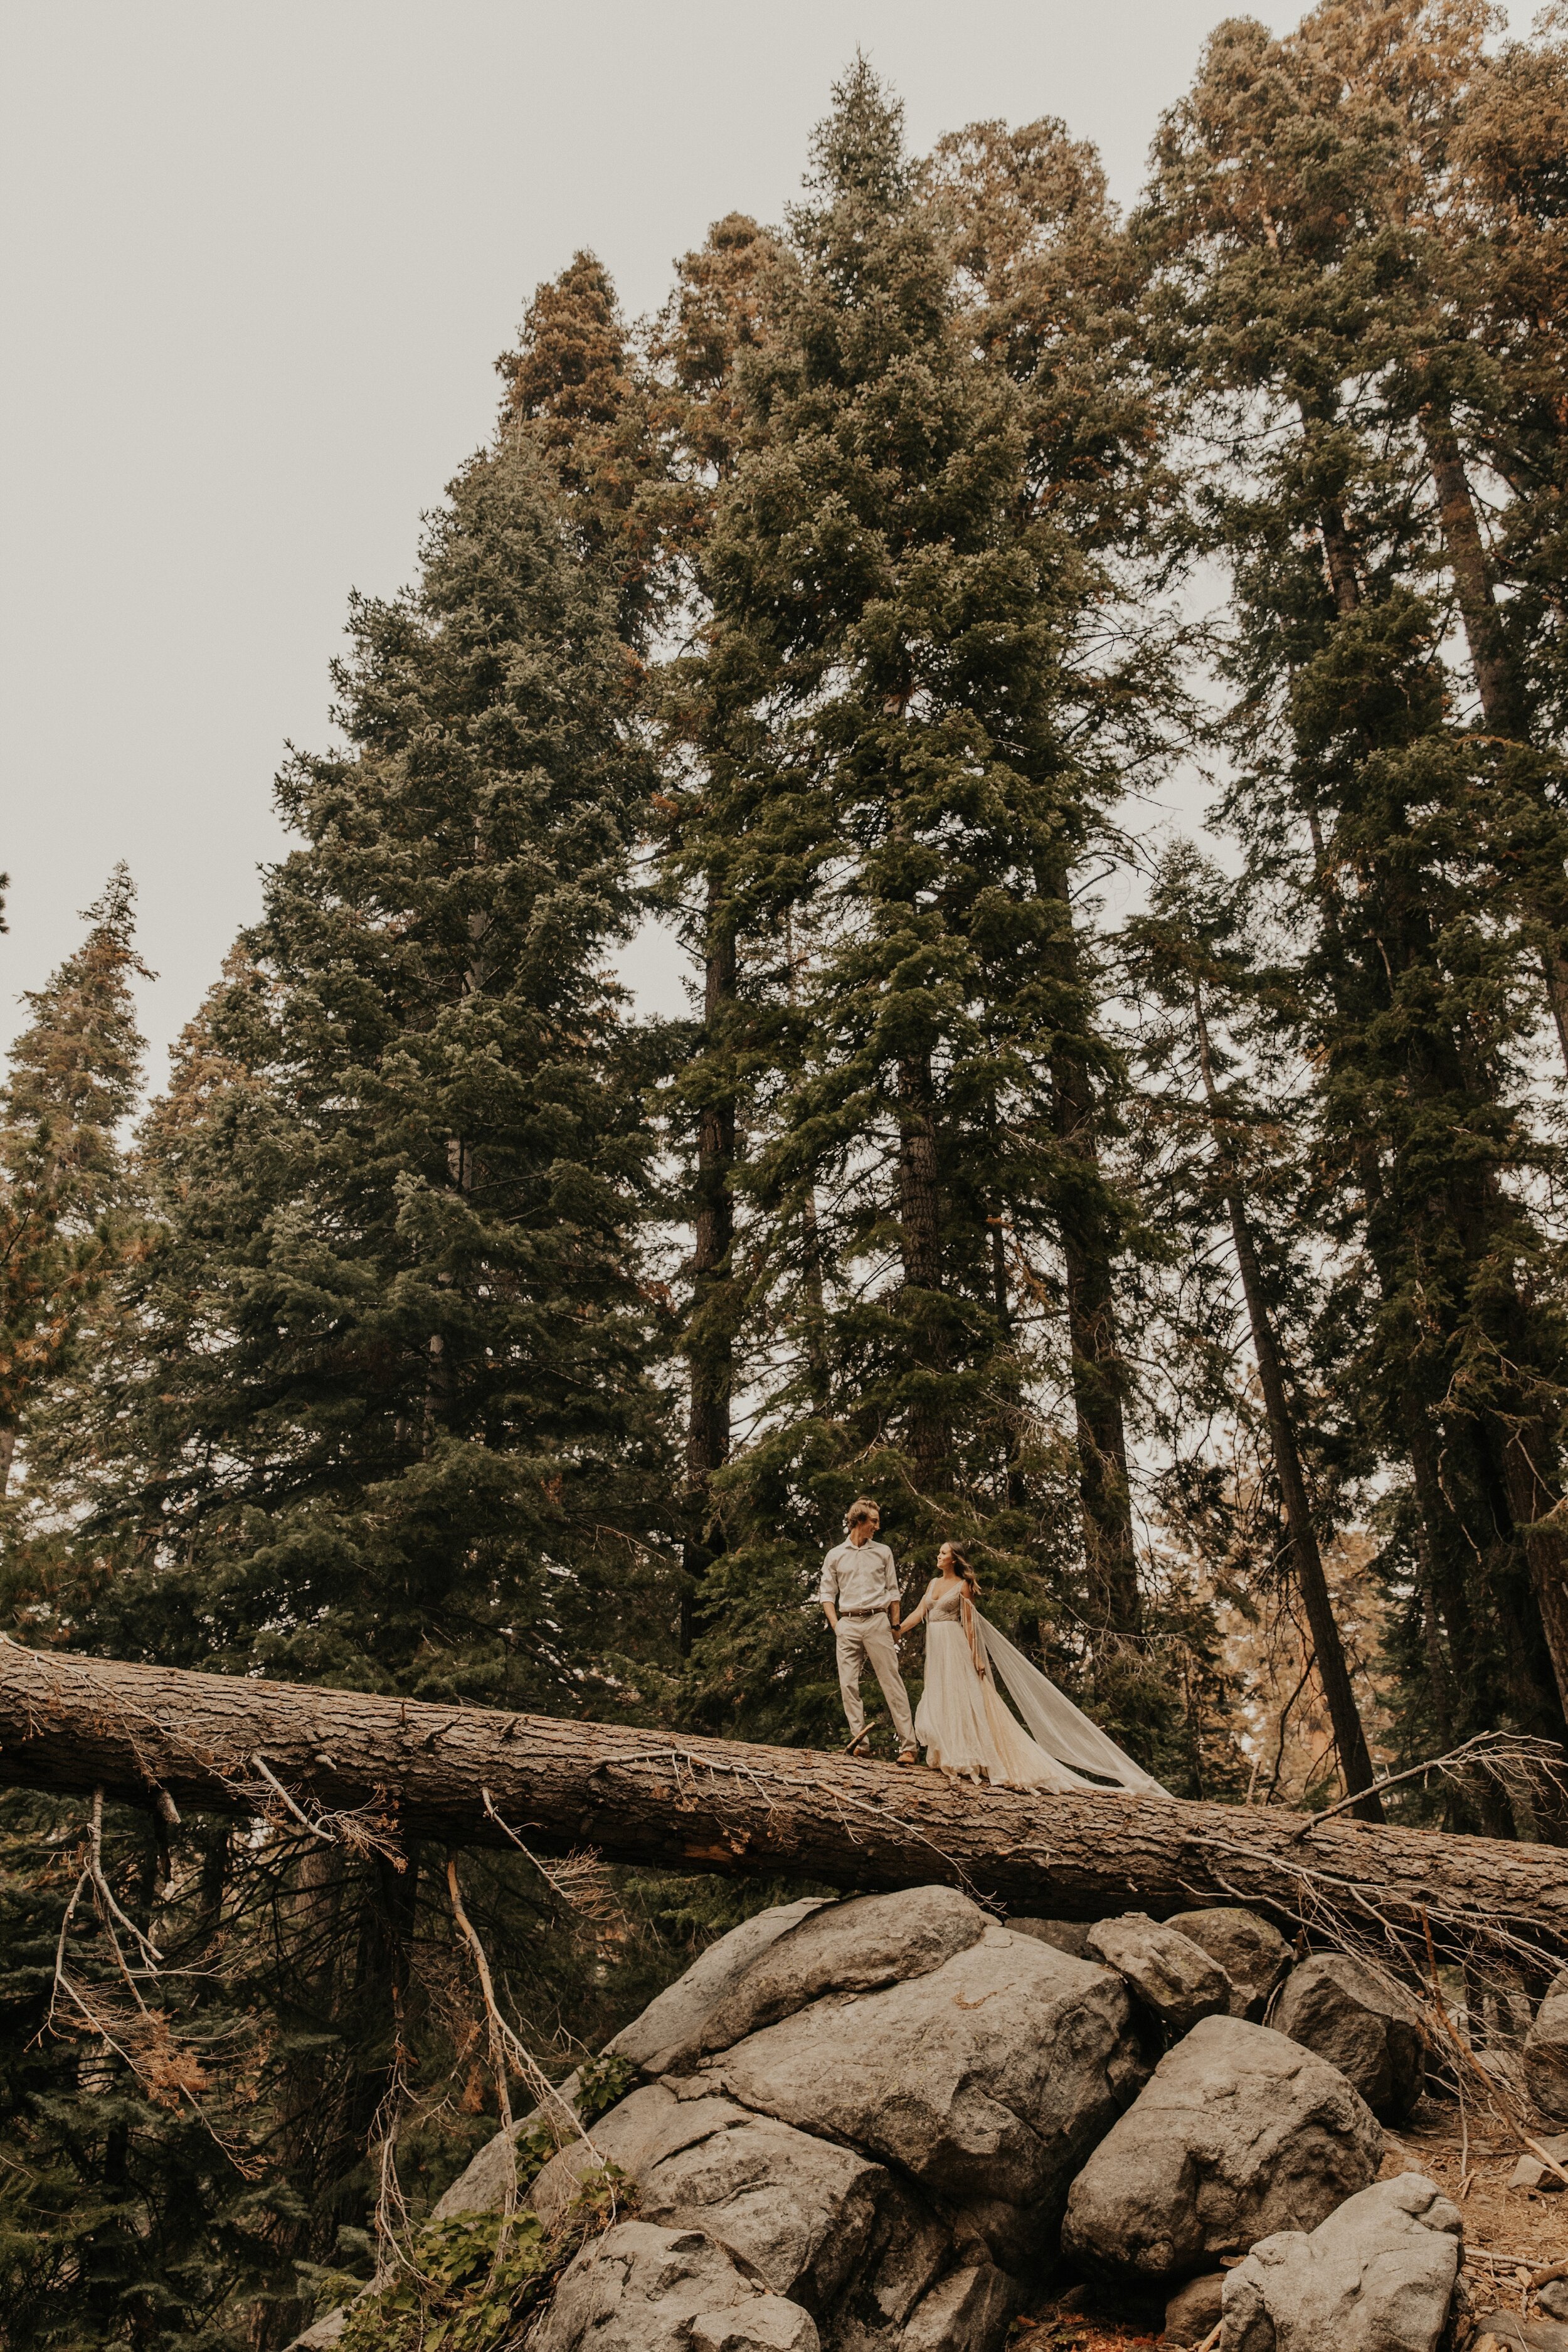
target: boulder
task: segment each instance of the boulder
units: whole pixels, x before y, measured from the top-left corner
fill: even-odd
[[[1283,1936],[1267,1920],[1240,1907],[1216,1906],[1175,1915],[1168,1924],[1194,1941],[1226,1971],[1232,1986],[1230,2014],[1260,2021],[1269,1999],[1290,1968],[1292,1950]]]
[[[1172,2347],[1191,2347],[1202,2345],[1221,2320],[1225,2273],[1205,2273],[1183,2284],[1166,2302],[1164,2319],[1164,2341]]]
[[[1225,2282],[1222,2352],[1434,2352],[1447,2327],[1461,2253],[1462,2219],[1458,2210],[1426,2178],[1411,2172],[1368,2187],[1342,2205],[1309,2234],[1293,2230],[1264,2238]]]
[[[562,2217],[584,2174],[599,2160],[615,2163],[637,2182],[638,2218],[672,2229],[700,2229],[769,2287],[800,2304],[819,2320],[857,2318],[868,2342],[891,2340],[880,2332],[900,2326],[952,2256],[949,2232],[931,2212],[883,2168],[852,2150],[713,2096],[681,2100],[663,2085],[645,2085],[594,2126],[592,2147],[581,2142],[562,2150],[536,2180],[528,2201],[547,2224]]]
[[[1518,2160],[1505,2186],[1549,2194],[1561,2194],[1567,2185],[1561,2171],[1552,2169],[1538,2154],[1526,2151]],[[1568,2133],[1539,2137],[1536,2145],[1559,2167],[1568,2169]]]
[[[1568,2280],[1558,2279],[1546,2282],[1538,2291],[1538,2299],[1542,2311],[1550,2317],[1559,2321],[1568,2321]]]
[[[848,2144],[894,2167],[950,2210],[960,2231],[977,2237],[1000,2268],[1030,2273],[1048,2260],[1069,2181],[1142,2080],[1127,1990],[1119,1977],[1030,1937],[989,1924],[971,1946],[920,1977],[854,1997],[825,1997],[710,2060],[696,2081],[796,2128]]]
[[[1515,2313],[1500,2308],[1481,2315],[1478,2322],[1479,2332],[1468,2341],[1468,2352],[1568,2352],[1568,2328],[1550,2319],[1521,2320]]]
[[[459,2213],[499,2211],[502,2209],[516,2179],[516,2167],[505,2133],[499,2133],[479,2149],[461,2175],[447,2189],[433,2209],[432,2219],[439,2222]],[[548,2123],[557,2140],[571,2137],[572,2126],[567,2110],[573,2110],[580,2084],[580,2072],[574,2071],[560,2086],[554,2102],[536,2107],[514,2125],[514,2141],[542,2123]]]
[[[1086,1954],[1120,1972],[1142,2004],[1173,2036],[1184,2035],[1205,2016],[1230,2010],[1233,1985],[1225,1969],[1176,1927],[1160,1924],[1145,1914],[1130,1913],[1090,1927],[1086,1941]]]
[[[1087,1940],[1091,1923],[1041,1917],[1008,1915],[1005,1924],[1011,1931],[1032,1937],[1076,1958],[1087,1958]]]
[[[1568,1969],[1563,1969],[1552,1981],[1524,2040],[1523,2072],[1530,2097],[1543,2114],[1557,2122],[1568,2122]]]
[[[350,2315],[349,2306],[336,2307],[295,2337],[287,2348],[287,2352],[331,2352],[345,2330]]]
[[[606,2053],[622,2056],[651,2076],[679,2069],[699,2051],[702,2028],[710,2011],[769,1948],[825,1906],[825,1898],[805,1898],[754,1916],[706,1948],[690,1968],[606,2045]]]
[[[826,1993],[848,1994],[872,1990],[929,1974],[978,1940],[989,1922],[985,1911],[954,1889],[934,1886],[868,1896],[821,1907],[783,1934],[748,1964],[726,1994],[710,2007],[694,2041],[703,2053],[720,2051],[799,2011]]]
[[[1005,2275],[985,2263],[950,2273],[922,2301],[898,2340],[899,2352],[1002,2352],[1018,2304],[1016,2291]]]
[[[1100,2143],[1070,2188],[1063,2242],[1068,2254],[1094,2272],[1152,2282],[1173,2282],[1282,2229],[1309,2231],[1375,2178],[1383,2155],[1383,2133],[1358,2093],[1332,2066],[1277,2032],[1228,2017],[1210,2016],[1165,2055],[1134,2104]]]
[[[751,2278],[723,2248],[697,2230],[670,2230],[637,2220],[616,2225],[584,2247],[564,2271],[548,2308],[530,2344],[536,2352],[821,2352],[821,2336],[808,2312]]]
[[[1305,1960],[1289,1976],[1271,2016],[1273,2027],[1338,2067],[1381,2118],[1397,2123],[1411,2112],[1425,2089],[1426,2030],[1420,2008],[1403,1990],[1348,1954],[1330,1953]]]

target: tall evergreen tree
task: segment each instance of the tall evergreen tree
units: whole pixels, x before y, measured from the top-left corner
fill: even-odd
[[[673,1129],[689,1132],[692,1243],[683,1349],[687,1380],[685,1587],[682,1593],[681,1651],[689,1654],[701,1580],[725,1541],[712,1483],[730,1457],[738,1340],[744,1318],[744,1286],[736,1260],[736,1168],[748,1005],[738,987],[741,921],[725,833],[710,822],[710,779],[726,770],[729,746],[711,700],[692,692],[685,667],[662,711],[674,788],[658,796],[664,887],[701,976],[700,1019],[666,1097]],[[689,643],[709,622],[701,559],[719,490],[731,478],[742,443],[746,413],[740,368],[766,333],[765,284],[778,258],[773,241],[747,216],[735,215],[715,223],[703,247],[681,257],[676,289],[653,337],[650,358],[664,394],[659,406],[668,466],[666,542],[680,591],[681,634]]]
[[[265,919],[187,1047],[174,1093],[149,1127],[147,1158],[169,1224],[149,1269],[97,1523],[133,1542],[185,1651],[363,1684],[579,1706],[587,1660],[659,1647],[643,1595],[656,1571],[664,1474],[663,1402],[647,1368],[658,1310],[638,1258],[649,1143],[641,1115],[639,1047],[601,961],[633,918],[627,858],[646,772],[625,723],[625,666],[611,589],[577,556],[552,478],[527,443],[507,436],[463,473],[432,530],[416,593],[353,608],[354,656],[338,671],[344,754],[297,758],[279,781],[280,807],[305,842],[268,877]],[[100,1630],[133,1648],[151,1601],[122,1578],[102,1600]]]
[[[1164,239],[1175,349],[1215,453],[1205,513],[1232,565],[1237,762],[1229,814],[1300,943],[1301,1043],[1316,1060],[1324,1192],[1332,1227],[1366,1254],[1343,1298],[1339,1335],[1353,1363],[1369,1429],[1409,1468],[1418,1529],[1410,1574],[1442,1633],[1462,1731],[1507,1717],[1533,1731],[1561,1731],[1563,1583],[1554,1528],[1564,1364],[1552,1251],[1525,1203],[1542,1153],[1521,1084],[1536,980],[1506,921],[1489,852],[1491,749],[1456,720],[1445,646],[1451,585],[1426,444],[1412,422],[1391,433],[1387,391],[1403,350],[1381,330],[1403,301],[1380,212],[1365,196],[1373,131],[1352,87],[1317,55],[1341,13],[1329,6],[1283,43],[1240,21],[1215,34],[1194,91],[1163,130],[1150,228]],[[1356,1297],[1363,1282],[1378,1302],[1367,1327]]]
[[[9,1071],[0,1094],[0,1496],[9,1485],[16,1444],[28,1414],[66,1371],[92,1305],[137,1242],[120,1129],[134,1108],[141,1083],[143,1041],[138,1033],[131,983],[146,973],[134,947],[135,892],[122,865],[84,918],[88,937],[41,990],[26,994],[30,1021],[11,1049]]]
[[[1050,1081],[1066,1056],[1093,1069],[1105,1059],[1072,946],[1068,877],[1115,777],[1107,671],[1085,651],[1083,617],[1114,594],[1107,569],[1056,514],[1033,461],[1030,405],[1012,373],[990,359],[960,298],[947,220],[902,151],[898,111],[862,63],[845,81],[818,139],[811,200],[792,215],[788,252],[767,282],[767,331],[740,373],[747,412],[741,457],[719,496],[700,562],[714,620],[692,681],[724,756],[708,761],[706,826],[723,849],[750,952],[742,987],[773,1020],[772,1067],[755,1095],[753,1158],[742,1179],[755,1210],[752,1289],[767,1357],[760,1431],[721,1483],[736,1547],[710,1580],[710,1690],[772,1709],[781,1656],[811,1678],[793,1629],[804,1568],[856,1484],[877,1484],[902,1536],[965,1532],[1037,1596],[1041,1567],[1058,1564],[1058,1457],[1038,1448],[1031,1408],[1057,1336],[1045,1281],[1022,1290],[1007,1253],[1051,1233],[1075,1156]],[[1077,1606],[1095,1629],[1128,1630],[1136,1600],[1095,1554]],[[773,1605],[761,1618],[746,1600],[761,1579]]]

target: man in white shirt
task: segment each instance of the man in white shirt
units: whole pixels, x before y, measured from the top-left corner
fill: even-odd
[[[867,1497],[852,1505],[847,1519],[847,1539],[828,1551],[824,1563],[818,1594],[829,1625],[835,1633],[841,1694],[850,1733],[849,1753],[865,1752],[868,1738],[860,1686],[865,1665],[870,1664],[889,1707],[899,1743],[899,1762],[915,1764],[918,1754],[909,1700],[900,1672],[894,1635],[899,1624],[901,1596],[892,1552],[878,1539],[879,1508]]]

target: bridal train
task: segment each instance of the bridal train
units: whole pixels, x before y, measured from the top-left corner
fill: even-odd
[[[1164,1799],[1169,1793],[1088,1718],[980,1612],[957,1577],[935,1579],[909,1625],[927,1620],[926,1684],[915,1717],[915,1734],[927,1752],[927,1763],[951,1775],[1016,1789],[1103,1791],[1107,1789]]]

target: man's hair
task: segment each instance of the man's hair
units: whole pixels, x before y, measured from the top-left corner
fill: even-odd
[[[847,1515],[847,1525],[850,1528],[872,1518],[879,1518],[879,1506],[870,1498],[863,1496],[857,1499],[851,1506]]]

